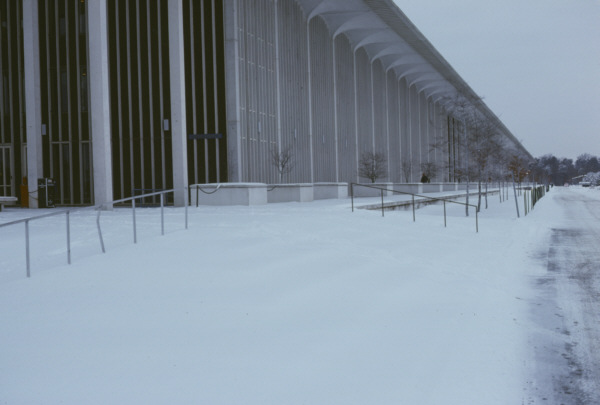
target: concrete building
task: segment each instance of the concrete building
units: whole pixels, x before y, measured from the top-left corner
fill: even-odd
[[[455,182],[454,170],[462,152],[454,140],[460,136],[460,122],[445,110],[445,100],[459,93],[473,99],[477,95],[390,0],[0,0],[0,196],[22,197],[22,185],[27,179],[31,207],[39,206],[38,179],[54,179],[54,202],[59,205],[91,205],[126,197],[142,191],[177,188],[173,203],[182,204],[187,184],[234,182],[280,182],[271,154],[289,150],[295,165],[284,181],[289,183],[358,182],[358,161],[363,152],[385,153],[387,164],[386,182],[404,182],[403,165],[412,165],[411,181],[418,182],[422,163],[433,163],[443,168],[436,181]],[[483,102],[477,101],[476,108],[500,128],[507,142],[521,153],[531,156]],[[431,150],[430,144],[437,138],[447,139],[449,147]]]

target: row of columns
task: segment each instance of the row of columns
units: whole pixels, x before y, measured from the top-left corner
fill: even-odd
[[[410,77],[396,75],[396,86],[392,89],[388,74],[392,67],[383,67],[385,118],[386,122],[382,125],[383,142],[387,146],[388,178],[393,177],[391,154],[396,154],[401,159],[400,154],[412,160],[415,172],[419,170],[418,164],[429,161],[429,150],[430,136],[440,136],[442,130],[435,116],[430,124],[429,109],[434,108],[434,116],[438,111],[436,102],[426,96],[426,89],[420,90],[413,84],[424,76],[420,70],[408,65],[406,70]],[[238,21],[238,0],[226,0],[225,31],[227,78],[227,106],[229,162],[242,162],[242,154],[239,88],[240,61],[239,56],[240,35]],[[357,168],[361,153],[366,151],[360,149],[360,137],[368,135],[360,133],[359,124],[359,79],[357,69],[357,52],[365,45],[361,43],[353,45],[354,97],[354,118],[338,116],[338,98],[336,38],[350,28],[345,27],[334,32],[330,38],[333,57],[333,123],[335,151],[331,154],[335,162],[335,181],[346,181],[340,178],[339,138],[338,129],[340,119],[354,119],[355,165]],[[312,102],[313,75],[311,59],[313,55],[311,40],[311,22],[319,13],[308,14],[305,23],[308,60],[297,62],[306,64],[308,101],[308,111],[309,165],[309,182],[315,182],[315,170],[313,137],[315,132]],[[390,151],[390,135],[389,121],[391,113],[389,99],[391,92],[397,91],[396,96],[401,99],[400,82],[404,77],[407,83],[405,99],[401,100],[402,107],[408,110],[406,116],[406,131],[401,130],[402,124],[398,125],[398,136],[407,137],[408,150],[398,150]],[[280,59],[279,38],[279,0],[274,0],[275,35],[275,67],[277,107],[277,137],[279,148],[282,144],[281,124],[281,99],[289,95],[281,94],[279,64]],[[371,126],[372,138],[367,141],[375,148],[376,119],[375,108],[375,84],[374,59],[370,60]],[[236,165],[230,172],[230,181],[244,181],[243,165]],[[412,175],[420,177],[420,172]]]
[[[420,90],[415,86],[416,98],[411,96],[411,81],[407,79],[406,98],[407,102],[404,107],[408,109],[407,118],[407,133],[403,134],[401,130],[402,124],[398,128],[398,136],[408,136],[408,158],[414,161],[417,156],[413,156],[413,136],[418,141],[418,159],[419,163],[429,162],[429,153],[430,135],[440,136],[441,126],[437,125],[437,117],[429,118],[429,114],[437,114],[438,110],[436,100],[430,100],[425,91],[428,85],[433,86],[430,82]],[[383,69],[385,84],[385,111],[386,122],[384,126],[385,130],[386,153],[388,168],[388,178],[391,178],[392,171],[391,164],[390,135],[389,123],[390,115],[388,73],[392,66]],[[335,144],[338,144],[337,119],[337,86],[336,77],[337,65],[335,47],[336,37],[343,33],[344,29],[338,29],[332,36],[333,68],[334,72],[333,80],[335,112],[334,116],[335,136]],[[372,120],[372,143],[374,149],[376,132],[375,127],[375,103],[374,64],[377,57],[370,59],[370,76]],[[365,44],[361,43],[353,47],[354,69],[355,117],[358,117],[358,102],[356,53]],[[356,156],[357,168],[360,157],[359,142],[359,128],[357,120],[355,124],[356,134]],[[312,18],[317,17],[319,13],[312,13],[307,19],[307,30],[310,34],[310,22]],[[339,181],[338,150],[336,146],[336,181]],[[416,83],[427,75],[422,72],[416,72],[417,79],[412,82]],[[403,75],[396,75],[396,91],[401,79],[407,75],[408,71]],[[412,125],[413,117],[417,117],[417,125]],[[311,89],[311,77],[309,69],[309,81],[308,88]],[[310,59],[311,50],[309,42],[308,54]],[[398,90],[398,96],[399,102],[401,97]],[[403,152],[399,150],[395,153],[401,154]],[[429,127],[432,120],[433,128]],[[425,160],[423,154],[428,155]],[[309,129],[312,133],[312,124]],[[434,110],[429,112],[430,108]]]
[[[110,99],[109,85],[107,0],[87,0],[88,58],[89,93],[90,105],[90,124],[92,147],[94,194],[95,205],[110,203],[113,199]],[[31,191],[30,208],[38,208],[37,179],[43,176],[41,99],[38,0],[23,0],[23,25],[24,47],[26,123],[27,135],[27,176]],[[183,11],[182,0],[168,0],[169,46],[171,116],[170,127],[172,138],[172,147],[174,198],[175,206],[184,205],[187,194],[184,189],[188,185],[187,173],[186,108],[183,27]]]

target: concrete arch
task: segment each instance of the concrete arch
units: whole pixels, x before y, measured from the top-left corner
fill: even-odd
[[[373,29],[373,31],[355,44],[355,49],[362,47],[367,48],[371,48],[376,45],[386,45],[393,44],[393,38],[390,37],[390,33],[388,29],[384,28],[377,29]],[[373,62],[373,57],[371,57],[371,62]],[[366,50],[369,51],[369,49]]]

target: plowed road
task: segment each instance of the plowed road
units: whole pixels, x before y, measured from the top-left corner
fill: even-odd
[[[553,219],[549,244],[542,249],[540,255],[547,269],[547,274],[535,280],[540,294],[533,304],[533,317],[539,327],[532,338],[531,343],[536,359],[536,375],[532,380],[532,390],[537,394],[530,397],[529,404],[571,404],[600,405],[600,190],[558,188],[548,195],[561,206],[562,216]]]

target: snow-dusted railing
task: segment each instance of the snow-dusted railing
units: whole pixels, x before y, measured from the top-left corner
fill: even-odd
[[[133,242],[137,243],[136,207],[135,200],[153,196],[160,195],[161,230],[161,235],[164,235],[164,198],[165,194],[171,193],[176,191],[176,189],[169,189],[171,190],[166,190],[149,193],[126,198],[121,199],[101,204],[96,207],[97,211],[97,226],[102,252],[105,253],[105,249],[100,224],[100,217],[103,207],[126,202],[131,201],[132,205],[133,225]],[[184,205],[185,207],[185,229],[188,229],[188,202],[186,197]],[[184,190],[187,191],[187,186]]]
[[[538,201],[545,196],[546,190],[546,186],[540,185],[533,185],[535,186],[520,187],[523,195],[523,201],[524,211],[525,217],[533,209]]]
[[[97,214],[96,221],[99,239],[103,254],[106,252],[100,224],[100,220],[102,209],[106,207],[111,207],[115,204],[131,201],[132,206],[133,224],[133,241],[137,244],[136,206],[136,200],[143,198],[160,195],[161,231],[161,235],[164,235],[164,195],[170,193],[177,191],[176,189],[172,189],[144,194],[108,202],[93,206],[80,208],[74,208],[62,210],[0,224],[0,228],[23,223],[25,226],[25,244],[26,266],[26,272],[28,279],[31,275],[30,268],[30,248],[29,223],[36,220],[65,214],[66,220],[67,263],[71,265],[71,245],[70,222],[70,213],[88,210],[96,210]],[[188,229],[188,201],[185,197],[185,229]],[[186,193],[189,188],[185,187]]]
[[[418,202],[438,201],[442,201],[444,209],[444,226],[447,227],[446,207],[446,203],[449,203],[473,207],[475,208],[476,232],[478,232],[478,219],[477,206],[475,205],[456,201],[443,198],[439,198],[428,196],[394,190],[381,187],[355,183],[350,183],[350,190],[352,205],[352,212],[354,212],[354,186],[364,187],[374,189],[380,190],[381,198],[381,206],[382,216],[384,216],[385,205],[384,204],[384,192],[391,192],[396,194],[409,195],[412,197],[412,202],[413,222],[416,221],[415,206],[415,197],[423,198]]]

